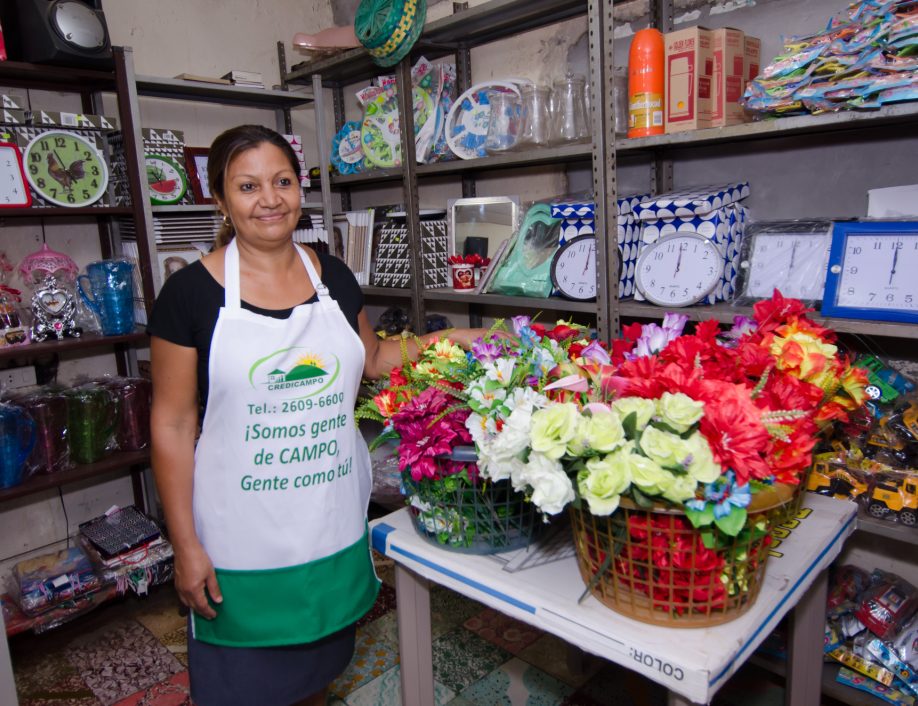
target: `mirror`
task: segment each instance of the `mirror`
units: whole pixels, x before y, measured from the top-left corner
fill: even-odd
[[[501,196],[497,197],[466,198],[449,201],[449,232],[451,253],[460,254],[476,252],[490,258],[495,255],[501,242],[513,236],[517,229],[519,212],[519,196]]]

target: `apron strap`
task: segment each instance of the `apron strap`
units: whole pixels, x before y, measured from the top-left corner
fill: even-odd
[[[225,291],[225,299],[224,306],[229,309],[241,309],[239,252],[234,238],[226,248],[224,269]],[[304,249],[294,244],[294,248],[302,261],[308,277],[321,301],[329,298],[329,290],[322,282],[311,260]]]

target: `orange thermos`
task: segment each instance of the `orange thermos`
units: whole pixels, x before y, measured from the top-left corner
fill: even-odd
[[[665,89],[664,38],[659,30],[649,28],[640,30],[636,33],[631,43],[629,56],[628,87],[629,112],[628,125],[628,138],[664,134],[664,101]]]

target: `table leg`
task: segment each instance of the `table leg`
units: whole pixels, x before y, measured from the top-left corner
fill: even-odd
[[[3,629],[3,634],[0,638],[0,704],[15,706],[18,704],[18,700],[10,656],[8,641],[2,615],[0,613],[0,629]]]
[[[828,570],[824,570],[816,579],[795,607],[790,617],[790,634],[788,640],[788,652],[785,706],[819,706],[821,698],[821,689],[826,605],[828,585]]]
[[[671,691],[667,691],[667,706],[696,706],[695,703],[689,700],[683,696]]]
[[[402,706],[434,706],[434,685],[432,661],[432,645],[429,582],[396,562],[395,575],[400,658]]]

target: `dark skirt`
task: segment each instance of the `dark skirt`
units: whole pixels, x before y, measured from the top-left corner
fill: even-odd
[[[288,706],[306,698],[326,687],[346,668],[354,653],[356,626],[352,625],[315,642],[300,645],[249,648],[229,647],[204,643],[194,639],[189,622],[188,637],[188,653],[191,696],[196,706]]]

